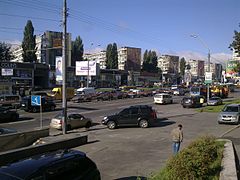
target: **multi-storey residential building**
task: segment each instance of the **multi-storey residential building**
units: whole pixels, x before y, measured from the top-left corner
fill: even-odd
[[[106,69],[106,51],[101,51],[93,54],[85,54],[84,53],[83,58],[91,61],[92,60],[97,61],[98,65],[99,63],[100,69]]]
[[[239,60],[240,62],[240,56],[234,49],[233,52],[232,60],[236,60],[234,61],[238,60],[237,61]]]
[[[45,63],[55,67],[55,63],[57,55],[58,56],[62,56],[62,32],[45,31],[43,35],[41,35],[36,38],[37,42],[36,43],[38,48],[36,53],[38,57],[41,57],[41,63]],[[66,37],[66,58],[67,66],[76,66],[71,63],[71,35],[69,32]]]
[[[140,72],[141,66],[141,48],[127,47],[123,47],[119,49],[118,50],[118,68],[119,70],[134,71]]]
[[[190,66],[189,73],[190,71],[191,75],[192,81],[201,80],[199,79],[204,80],[205,73],[204,66],[204,61],[200,60],[196,60],[190,59],[187,64]]]
[[[179,56],[167,55],[161,55],[163,56],[159,56],[158,61],[158,65],[157,65],[162,71],[162,76],[163,81],[168,82],[176,83],[177,81],[178,74],[179,70]]]
[[[22,58],[23,50],[21,45],[20,45],[11,50],[14,57],[15,58],[10,61],[12,62],[23,62],[23,56]]]
[[[210,72],[212,72],[213,81],[214,80],[221,81],[222,71],[222,65],[217,63],[210,63]],[[208,72],[208,65],[206,62],[205,67],[205,72]]]

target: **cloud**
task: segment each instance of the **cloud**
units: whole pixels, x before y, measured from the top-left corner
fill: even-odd
[[[207,57],[208,58],[206,54],[202,54],[197,52],[189,51],[183,51],[179,52],[171,52],[165,53],[171,55],[176,55],[180,57],[180,58],[184,57],[187,61],[191,59],[198,60],[202,60],[207,61]],[[225,64],[228,60],[232,58],[232,54],[220,53],[213,53],[212,55],[211,53],[211,57],[210,61],[214,63],[218,63]]]

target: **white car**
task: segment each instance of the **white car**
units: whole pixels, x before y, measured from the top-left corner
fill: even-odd
[[[154,97],[154,103],[157,104],[172,104],[173,103],[173,99],[171,95],[166,93],[159,93],[161,94],[156,94]]]

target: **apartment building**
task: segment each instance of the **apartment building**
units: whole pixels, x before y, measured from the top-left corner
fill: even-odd
[[[123,47],[118,49],[118,68],[119,70],[134,71],[140,72],[141,68],[141,48],[127,47]]]
[[[190,59],[187,63],[190,67],[189,71],[191,74],[192,81],[201,80],[199,79],[204,80],[205,74],[204,75],[205,71],[205,68],[204,70],[205,65],[205,61],[201,60],[198,60]]]
[[[101,70],[102,69],[106,69],[106,51],[101,51],[96,53],[90,54],[85,54],[83,55],[83,59],[86,59],[90,61],[94,60],[95,61],[99,64]]]
[[[210,63],[210,72],[212,72],[212,74],[213,80],[220,81],[221,81],[222,73],[222,68],[223,70],[222,65],[223,64],[215,63]],[[208,65],[209,64],[205,63],[205,72],[208,72]]]
[[[21,45],[20,45],[11,50],[14,57],[15,58],[10,61],[12,62],[23,62],[23,56],[22,58],[23,50]]]
[[[177,81],[179,73],[179,56],[169,55],[162,55],[158,57],[158,65],[157,65],[162,71],[162,78],[163,82],[177,83]]]

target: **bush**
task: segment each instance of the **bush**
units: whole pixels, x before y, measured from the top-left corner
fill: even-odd
[[[212,179],[218,179],[219,174],[221,169],[221,163],[223,150],[224,146],[224,142],[215,141],[217,140],[211,136],[204,136],[199,138],[193,142],[186,148],[180,152],[175,156],[171,157],[166,163],[166,167],[159,172],[153,175],[148,179],[153,180],[169,180],[196,179],[205,179],[203,180]]]

